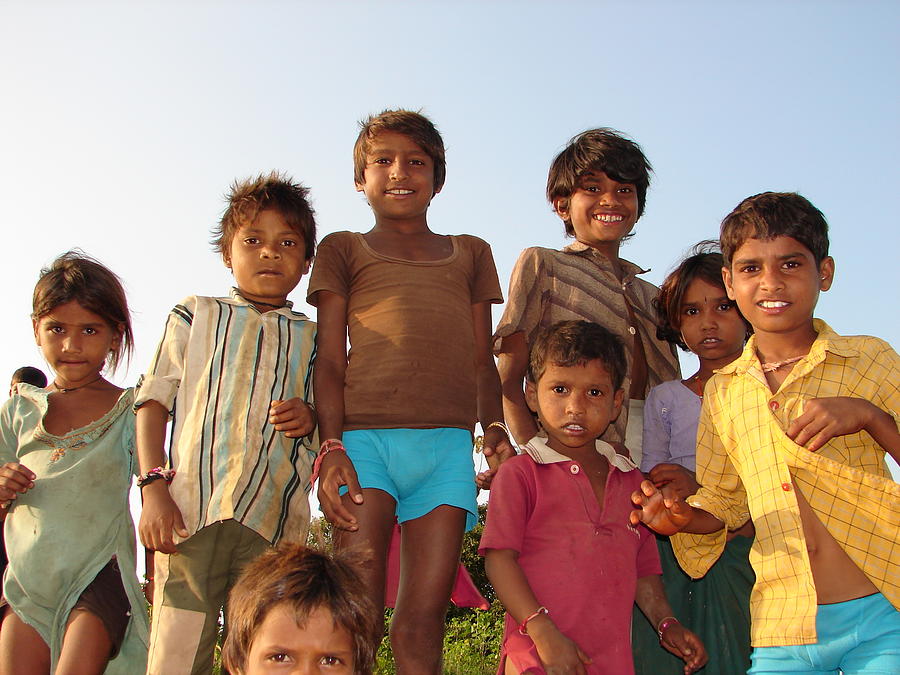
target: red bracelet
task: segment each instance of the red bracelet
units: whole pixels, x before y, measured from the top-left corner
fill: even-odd
[[[540,606],[536,611],[524,619],[520,625],[518,626],[518,630],[521,635],[528,635],[527,630],[527,625],[529,622],[542,614],[549,616],[549,611],[545,606]]]
[[[310,484],[313,485],[318,478],[322,462],[324,458],[329,452],[338,451],[346,452],[346,449],[341,440],[337,439],[327,439],[321,444],[319,452],[313,464],[312,471],[310,478]]]
[[[675,624],[679,624],[678,619],[672,616],[663,618],[658,625],[657,630],[659,637],[660,642],[662,642],[663,636],[665,631],[670,627]]]

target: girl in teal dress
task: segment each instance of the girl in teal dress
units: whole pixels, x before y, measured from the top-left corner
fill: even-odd
[[[33,294],[33,324],[36,341],[55,376],[44,390],[23,383],[0,411],[0,503],[9,558],[0,605],[0,673],[140,673],[145,670],[148,632],[146,608],[135,572],[135,536],[128,502],[133,467],[134,421],[132,389],[123,390],[103,378],[105,368],[114,369],[133,344],[128,306],[120,281],[109,269],[81,254],[69,252],[43,271]]]

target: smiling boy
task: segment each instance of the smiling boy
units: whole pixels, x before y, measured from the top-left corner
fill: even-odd
[[[890,479],[883,455],[900,458],[900,442],[895,411],[900,410],[900,358],[886,342],[869,336],[842,337],[812,315],[820,292],[831,288],[835,262],[828,255],[827,225],[820,211],[801,196],[789,193],[764,193],[744,200],[722,223],[723,275],[728,293],[755,330],[741,357],[719,371],[707,384],[698,435],[698,493],[685,502],[663,500],[647,481],[633,498],[643,509],[632,513],[632,523],[641,520],[663,534],[682,532],[671,539],[681,566],[694,577],[702,576],[720,554],[729,529],[736,529],[751,517],[758,533],[750,556],[757,578],[751,598],[752,673],[900,673],[900,548],[900,486]]]
[[[148,673],[209,673],[218,631],[218,620],[227,592],[243,565],[281,539],[305,541],[309,517],[308,493],[311,455],[306,437],[315,427],[315,413],[309,402],[316,327],[304,314],[293,311],[287,297],[310,267],[315,245],[315,221],[305,188],[275,173],[234,184],[214,242],[227,267],[232,270],[236,286],[228,298],[190,296],[171,311],[159,348],[137,394],[137,446],[140,463],[143,506],[139,530],[143,546],[156,551],[154,607]],[[168,463],[164,447],[166,425],[171,416],[174,426]]]

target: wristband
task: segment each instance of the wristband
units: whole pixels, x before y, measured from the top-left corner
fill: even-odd
[[[148,484],[161,479],[166,481],[166,483],[171,483],[176,473],[176,471],[172,469],[166,469],[162,467],[156,467],[149,470],[144,474],[139,475],[137,479],[137,487],[142,488]]]
[[[549,616],[549,610],[544,606],[540,606],[537,610],[524,619],[518,627],[518,632],[522,635],[528,635],[527,630],[527,624],[532,620],[536,618],[542,614]]]
[[[660,642],[662,642],[663,636],[665,631],[673,625],[681,623],[678,620],[678,619],[672,616],[668,616],[663,618],[659,623],[657,627],[657,633],[658,633]]]
[[[319,452],[313,464],[312,471],[310,478],[310,485],[312,486],[318,478],[322,462],[325,456],[331,452],[336,451],[347,452],[345,447],[340,439],[328,439],[322,442]]]

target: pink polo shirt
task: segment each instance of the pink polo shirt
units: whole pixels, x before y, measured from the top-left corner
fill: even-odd
[[[539,603],[547,608],[556,626],[594,660],[587,672],[632,675],[633,663],[630,640],[632,609],[637,578],[661,573],[655,538],[644,526],[632,527],[628,519],[631,508],[630,494],[638,488],[643,477],[629,458],[617,454],[609,444],[597,440],[597,450],[610,464],[602,510],[580,464],[550,449],[542,439],[535,437],[524,448],[527,453],[505,461],[492,484],[486,524],[479,551],[483,555],[488,549],[511,549],[519,552],[519,563]],[[533,640],[518,633],[516,621],[507,613],[499,673],[503,672],[508,657],[520,673],[544,673]]]

